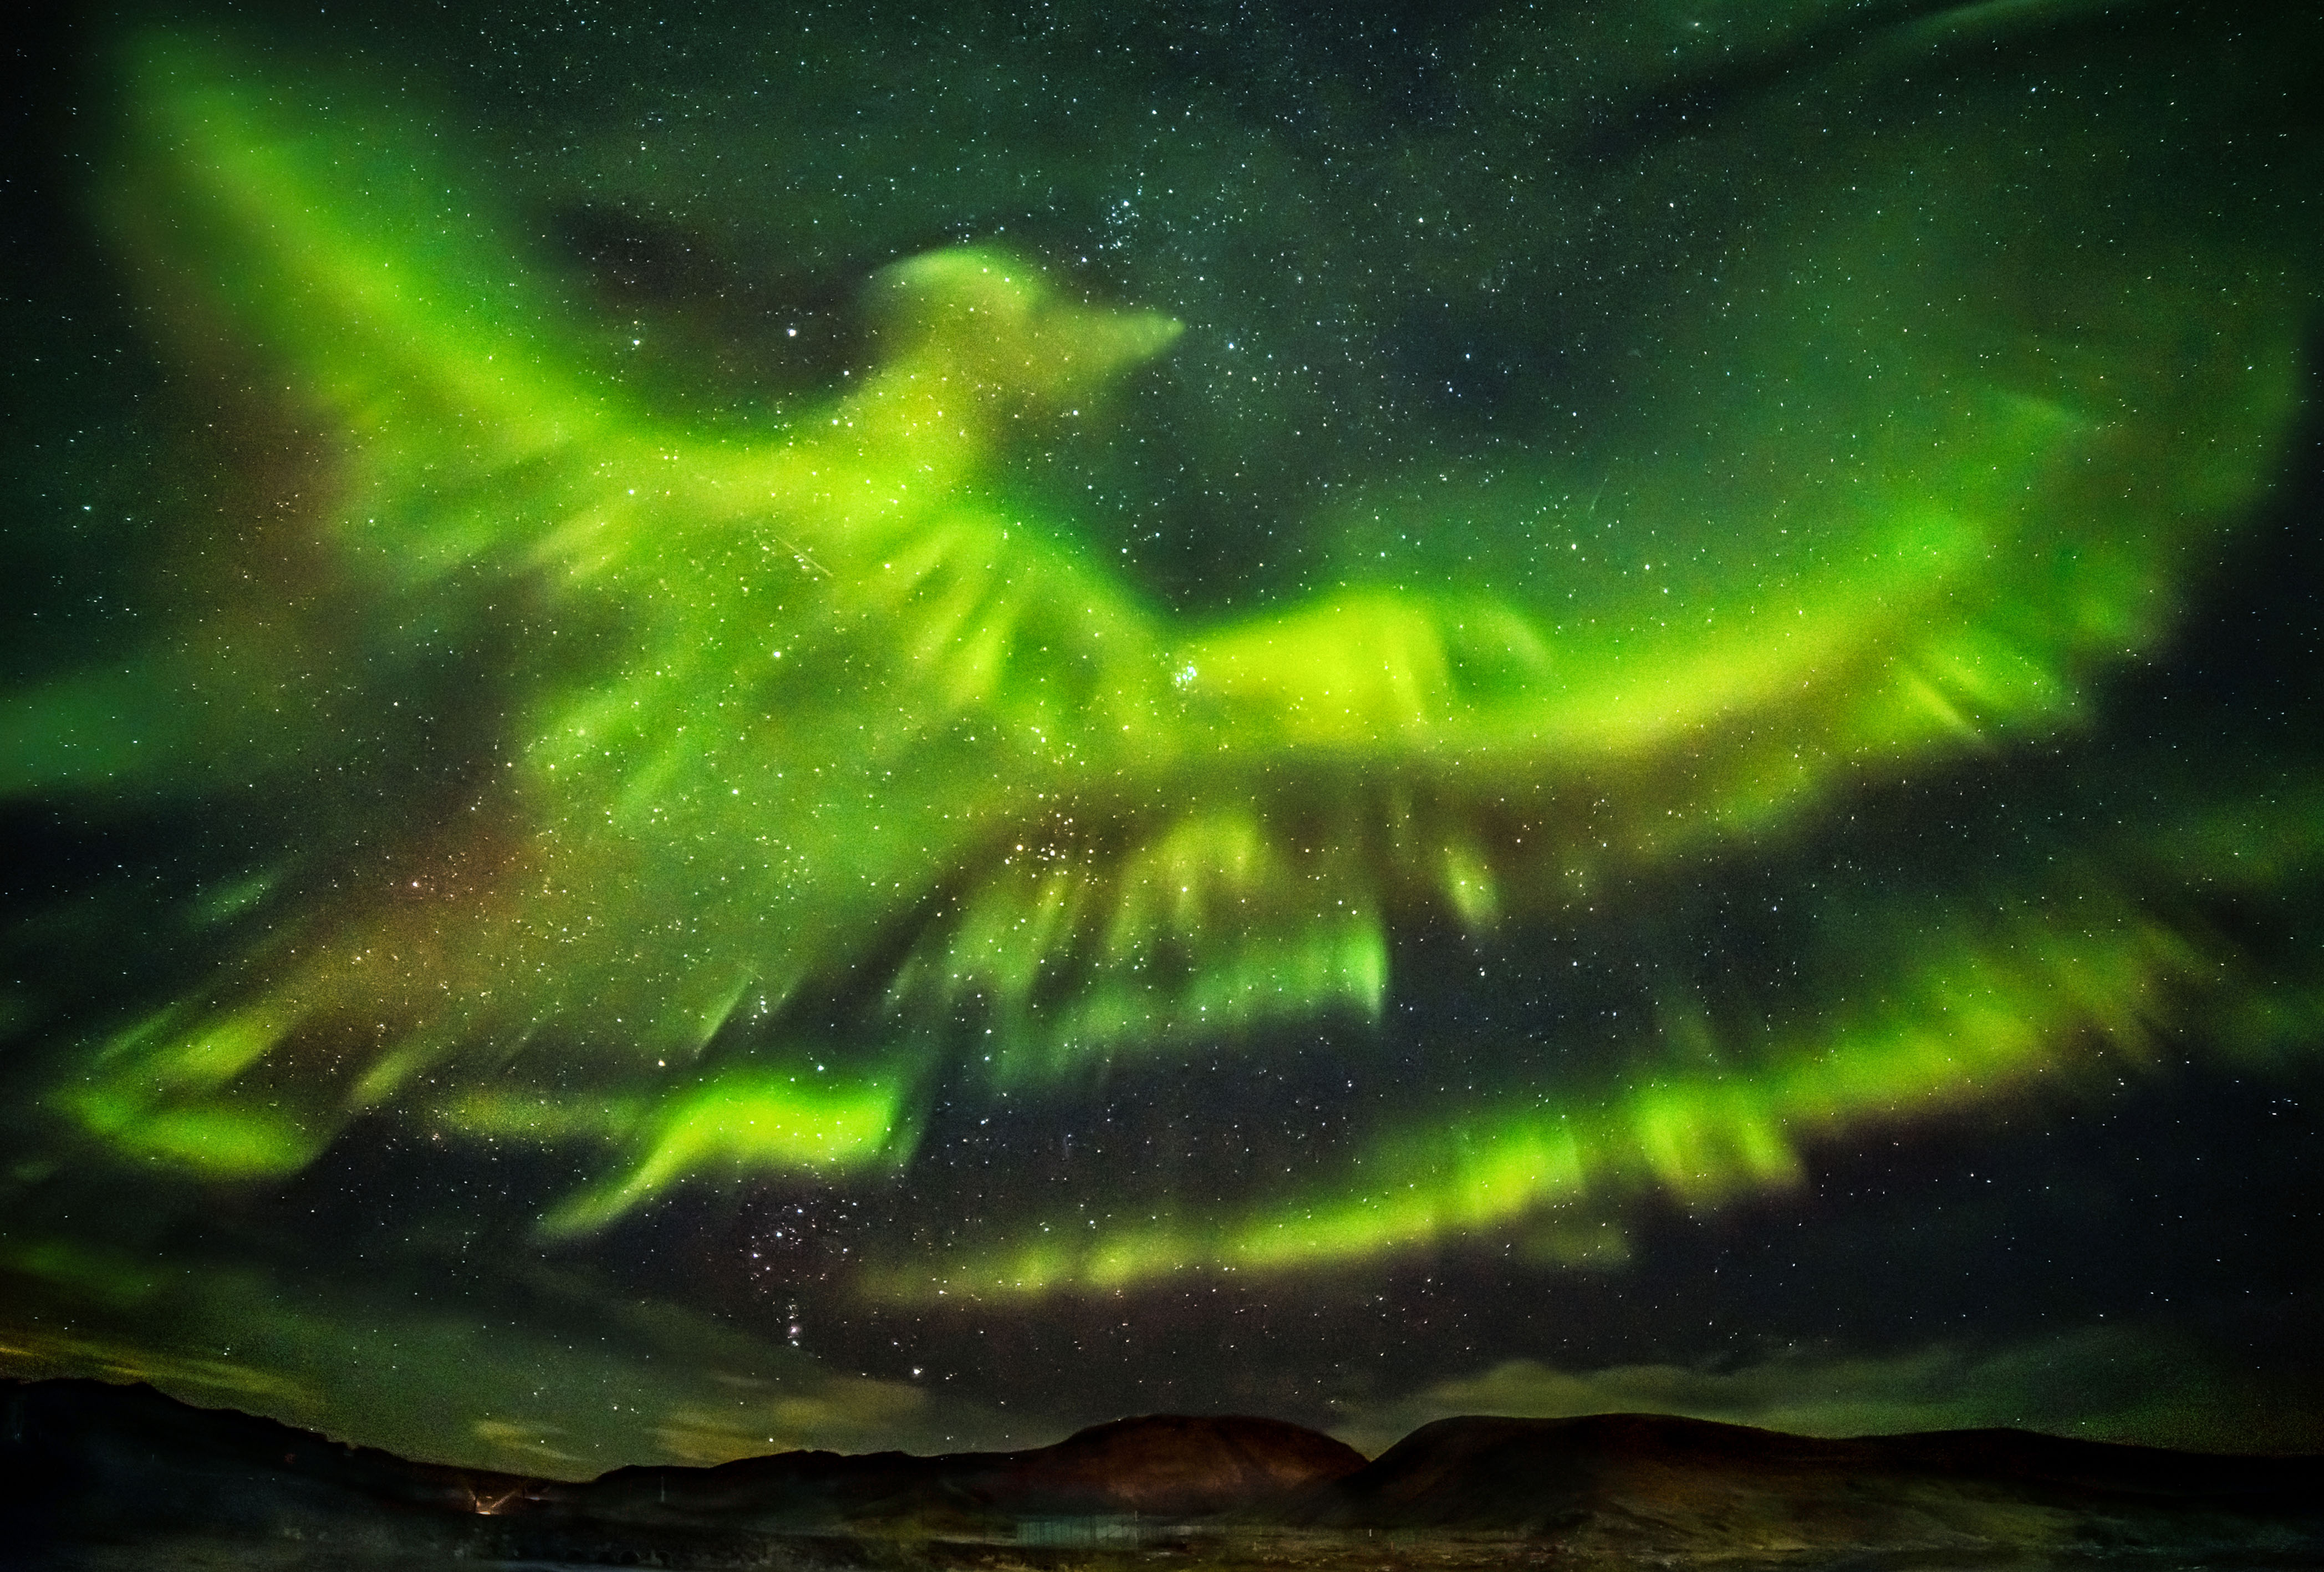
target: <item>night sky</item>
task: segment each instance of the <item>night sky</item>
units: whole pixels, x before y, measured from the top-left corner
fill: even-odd
[[[2324,741],[2318,587],[2324,561],[2324,27],[2297,6],[1896,0],[1344,6],[1274,0],[1096,8],[853,4],[85,9],[16,47],[8,134],[0,486],[0,1374],[102,1374],[420,1456],[564,1475],[779,1450],[1028,1447],[1129,1412],[1254,1411],[1318,1426],[1372,1452],[1434,1417],[1656,1410],[1831,1435],[1992,1424],[2216,1449],[2324,1449]]]

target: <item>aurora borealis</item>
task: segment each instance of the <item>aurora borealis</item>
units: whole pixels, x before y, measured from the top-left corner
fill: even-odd
[[[962,6],[80,16],[43,60],[11,282],[10,630],[0,744],[8,833],[0,1344],[8,1373],[128,1375],[420,1455],[558,1472],[773,1449],[1042,1442],[1091,1419],[1166,1408],[1274,1412],[1374,1446],[1440,1412],[1654,1408],[1831,1431],[1993,1422],[2183,1444],[2321,1448],[2313,1147],[2324,1032],[2316,582],[2319,30],[2273,7],[1799,3],[1756,6],[1161,7],[1083,23]]]

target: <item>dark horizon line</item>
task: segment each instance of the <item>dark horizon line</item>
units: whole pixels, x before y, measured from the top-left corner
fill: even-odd
[[[569,1479],[412,1456],[231,1406],[207,1406],[179,1398],[144,1379],[116,1381],[85,1375],[32,1376],[0,1375],[0,1410],[14,1410],[17,1397],[36,1389],[84,1388],[119,1393],[146,1392],[180,1410],[266,1425],[342,1451],[373,1453],[407,1466],[516,1481],[587,1484],[625,1474],[653,1472],[696,1475],[767,1458],[815,1455],[853,1460],[896,1456],[925,1461],[1013,1458],[1052,1450],[1111,1428],[1152,1421],[1186,1420],[1255,1422],[1286,1427],[1346,1446],[1373,1466],[1415,1438],[1440,1427],[1492,1423],[1534,1426],[1583,1424],[1593,1421],[1645,1420],[1691,1428],[1698,1433],[1723,1432],[1840,1446],[1859,1443],[2015,1437],[2107,1454],[2227,1461],[2306,1462],[2324,1467],[2324,1452],[2211,1451],[2141,1442],[2099,1439],[2014,1424],[1832,1435],[1801,1432],[1665,1410],[1624,1410],[1566,1415],[1515,1415],[1481,1412],[1443,1416],[1416,1426],[1377,1453],[1367,1453],[1315,1427],[1263,1413],[1159,1410],[1127,1414],[1080,1426],[1053,1442],[1006,1448],[915,1453],[896,1447],[856,1453],[806,1446],[746,1455],[715,1464],[623,1463],[582,1478]],[[0,1444],[23,1445],[20,1424],[0,1425]]]

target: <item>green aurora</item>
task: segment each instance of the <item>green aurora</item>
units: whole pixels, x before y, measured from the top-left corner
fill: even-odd
[[[190,30],[130,31],[107,55],[118,108],[87,212],[176,378],[149,456],[117,466],[148,519],[136,617],[32,648],[0,704],[0,790],[88,825],[225,825],[166,874],[22,901],[9,1027],[19,1195],[97,1176],[129,1193],[240,1196],[316,1176],[382,1139],[467,1161],[531,1151],[557,1173],[519,1223],[538,1250],[576,1252],[715,1198],[813,1192],[874,1211],[826,1293],[877,1314],[1109,1299],[1231,1277],[1264,1293],[1471,1249],[1549,1276],[1620,1270],[1642,1211],[1714,1216],[1803,1192],[1821,1150],[1880,1132],[2098,1104],[2185,1059],[2297,1082],[2324,1028],[2313,920],[2324,821],[2313,736],[2297,726],[2118,725],[2116,694],[2175,648],[2286,469],[2316,321],[2315,143],[2278,132],[2273,83],[2184,112],[2158,67],[2052,111],[1987,54],[2076,50],[2094,5],[1933,10],[1847,36],[1812,6],[1727,35],[1747,62],[1725,123],[1625,151],[1550,106],[1643,101],[1706,65],[1650,50],[1660,12],[1579,78],[1573,18],[1496,23],[1489,90],[1467,115],[1506,145],[1484,169],[1462,122],[1380,138],[1328,178],[1265,136],[1168,144],[1151,94],[1118,87],[1114,114],[1160,184],[1264,153],[1288,215],[1227,261],[1104,270],[1022,223],[917,239],[876,215],[851,297],[760,328],[856,335],[821,361],[733,375],[681,310],[619,311],[539,238],[538,205],[567,172],[525,173],[478,128],[286,46]],[[1515,302],[1572,291],[1570,378],[1473,439],[1433,404],[1359,407],[1294,326],[1240,343],[1216,301],[1240,290],[1283,313],[1379,310],[1364,222],[1314,218],[1345,189],[1412,201],[1425,277],[1488,271]],[[1147,1094],[1193,1144],[1064,1187],[961,1177],[942,1154],[977,1119],[1065,1121]],[[1233,1102],[1161,1089],[1222,1065],[1352,1093],[1302,1138],[1236,1145]],[[1207,568],[1172,567],[1132,521],[1244,463],[1323,483],[1230,496]],[[23,1280],[103,1298],[112,1246],[25,1222],[0,1243]],[[1960,842],[1794,864],[1924,791],[1949,793]],[[1556,144],[1603,160],[1618,224],[1526,185],[1526,161]],[[1522,1002],[1445,1026],[1408,1025],[1448,953]],[[102,931],[155,957],[125,985],[44,961]],[[948,108],[848,154],[875,181],[943,139]],[[2183,177],[2236,137],[2272,150],[2234,192],[2199,201]],[[1007,152],[959,165],[955,211],[1001,212]],[[807,197],[754,218],[756,241],[798,237],[848,217]],[[1605,957],[1646,934],[1658,961],[1617,998]],[[69,1365],[69,1337],[12,1324],[18,1358]],[[810,1404],[788,1437],[879,1440]],[[1426,245],[1431,186],[1461,223]],[[611,168],[612,132],[570,157]]]

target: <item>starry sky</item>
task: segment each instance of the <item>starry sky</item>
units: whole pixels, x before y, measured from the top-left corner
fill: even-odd
[[[1655,1410],[1833,1435],[1988,1424],[2220,1449],[2321,1449],[2324,727],[2318,725],[2324,27],[2284,6],[2052,0],[1329,5],[1247,0],[1113,8],[705,5],[82,8],[18,49],[9,143],[0,791],[0,1374],[102,1374],[424,1456],[563,1475],[774,1451],[1030,1446],[1128,1412],[1265,1412],[1377,1449],[1434,1417]]]

